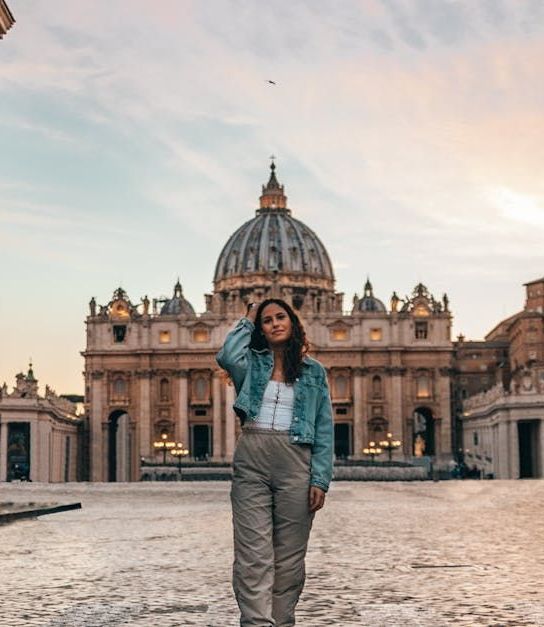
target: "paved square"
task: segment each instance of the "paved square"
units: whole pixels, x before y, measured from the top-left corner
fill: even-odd
[[[544,625],[544,481],[506,482],[334,483],[325,509],[316,516],[307,562],[307,584],[298,608],[298,625],[312,627],[328,625],[383,627],[499,626]],[[119,484],[1,484],[1,501],[83,503],[83,509],[0,526],[0,626],[5,627],[107,626],[164,627],[182,626],[236,627],[237,610],[230,586],[232,540],[228,493],[231,484],[219,482]]]

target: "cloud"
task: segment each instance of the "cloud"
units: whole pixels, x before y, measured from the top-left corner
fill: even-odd
[[[110,260],[129,254],[126,279],[149,293],[179,271],[188,276],[186,292],[192,302],[202,302],[218,252],[236,227],[253,216],[261,186],[267,179],[267,156],[276,153],[279,179],[285,184],[293,212],[321,236],[332,255],[340,291],[355,292],[368,272],[383,291],[406,290],[420,276],[462,294],[467,275],[477,284],[516,285],[526,279],[527,259],[540,264],[541,206],[544,191],[539,166],[544,161],[543,66],[534,60],[544,57],[542,2],[403,1],[399,0],[331,3],[299,2],[255,3],[247,0],[208,3],[184,1],[113,3],[105,0],[70,2],[58,0],[48,4],[32,1],[17,6],[17,32],[3,43],[0,70],[0,117],[8,142],[2,155],[1,212],[5,236],[24,252],[24,235],[45,254],[65,243],[68,259],[86,250],[85,265],[94,282],[104,281]],[[456,301],[457,313],[484,332],[491,296]],[[47,235],[38,246],[40,231]]]

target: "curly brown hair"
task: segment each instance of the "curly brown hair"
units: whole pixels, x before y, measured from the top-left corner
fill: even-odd
[[[297,315],[289,304],[281,299],[273,298],[269,298],[260,303],[257,310],[255,321],[255,328],[252,334],[250,344],[250,348],[257,350],[269,349],[269,345],[265,338],[262,330],[261,321],[262,313],[265,307],[271,304],[275,304],[281,307],[288,315],[292,324],[292,333],[283,352],[283,367],[285,379],[287,383],[293,384],[297,378],[301,376],[303,358],[309,349],[309,344],[302,324]]]

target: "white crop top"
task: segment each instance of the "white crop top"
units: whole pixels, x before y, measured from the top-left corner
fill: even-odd
[[[256,428],[260,428],[278,430],[289,430],[292,422],[294,399],[294,387],[283,382],[270,380],[265,389],[259,415],[251,425]]]

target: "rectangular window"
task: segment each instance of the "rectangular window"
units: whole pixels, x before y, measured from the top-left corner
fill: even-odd
[[[382,329],[380,328],[372,328],[370,332],[370,337],[371,341],[381,341],[382,339]]]
[[[431,398],[431,384],[429,376],[425,375],[419,375],[416,380],[416,398],[420,399],[423,398]]]
[[[424,321],[417,321],[419,322],[415,322],[415,338],[418,339],[427,339],[428,335],[428,323]]]
[[[126,329],[127,329],[126,325],[113,325],[113,334],[114,342],[117,343],[121,343],[125,341],[126,333]]]
[[[205,409],[196,409],[195,412],[195,416],[207,416],[207,410]]]
[[[339,407],[337,408],[336,409],[336,414],[339,415],[347,415],[347,408],[343,407]]]
[[[344,341],[348,339],[348,333],[347,329],[343,328],[338,328],[334,329],[331,329],[330,334],[331,339],[335,341]]]
[[[170,343],[171,340],[170,331],[164,330],[159,332],[159,342],[162,344],[166,344]]]
[[[201,329],[195,329],[193,332],[193,341],[196,342],[201,343],[208,342],[210,338],[208,329],[204,329],[200,328]]]

